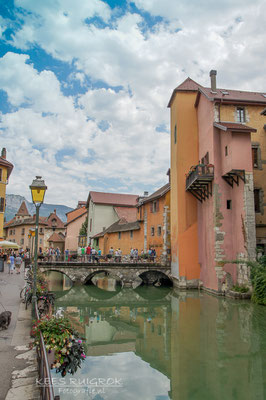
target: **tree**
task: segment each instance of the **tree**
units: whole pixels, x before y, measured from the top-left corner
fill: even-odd
[[[87,234],[88,220],[88,216],[87,216],[80,229],[79,234],[81,236],[86,236]]]

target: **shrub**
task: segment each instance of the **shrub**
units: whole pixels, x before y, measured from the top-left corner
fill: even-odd
[[[242,286],[234,285],[232,288],[233,291],[241,293],[247,293],[249,290],[249,288],[244,286]]]

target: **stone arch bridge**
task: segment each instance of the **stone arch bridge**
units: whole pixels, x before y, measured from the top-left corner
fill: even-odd
[[[142,282],[149,284],[161,281],[168,280],[172,281],[171,276],[171,271],[170,267],[155,263],[110,263],[102,262],[99,264],[79,262],[43,261],[39,261],[38,264],[40,272],[55,271],[60,272],[69,277],[74,284],[85,284],[91,280],[93,276],[100,272],[104,272],[120,280],[123,287],[132,287],[137,286]]]

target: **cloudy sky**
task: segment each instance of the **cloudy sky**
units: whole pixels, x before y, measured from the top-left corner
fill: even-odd
[[[218,87],[262,91],[266,89],[265,66],[265,4],[263,0],[227,0],[220,1],[204,0],[136,0],[132,1],[114,0],[0,0],[0,147],[7,147],[7,157],[15,166],[6,192],[23,195],[30,200],[28,187],[35,175],[42,174],[48,187],[46,202],[75,206],[78,200],[86,200],[89,190],[142,194],[145,189],[151,192],[167,182],[166,173],[170,163],[169,116],[167,105],[173,89],[188,76],[204,85],[209,86],[209,70],[218,69],[217,81]]]

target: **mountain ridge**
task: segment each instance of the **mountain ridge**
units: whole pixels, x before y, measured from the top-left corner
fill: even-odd
[[[27,207],[30,214],[32,215],[36,213],[36,209],[34,204],[25,199],[25,197],[19,195],[11,194],[6,194],[6,199],[5,218],[6,222],[13,218],[17,212],[22,202],[25,201]],[[40,216],[47,217],[55,210],[59,218],[64,222],[66,222],[66,213],[73,210],[73,208],[64,205],[52,204],[43,203],[40,209]]]

